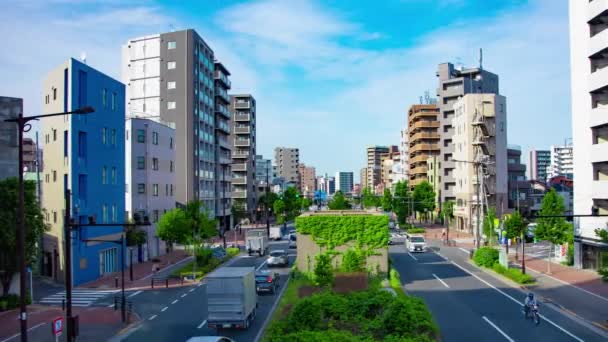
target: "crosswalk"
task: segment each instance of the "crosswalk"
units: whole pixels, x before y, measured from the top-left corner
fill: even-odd
[[[94,302],[118,292],[118,290],[96,290],[74,289],[72,292],[72,305],[80,307],[87,307],[93,304]],[[61,306],[65,298],[65,291],[62,291],[55,294],[42,298],[39,302],[41,304],[52,305],[56,305]]]

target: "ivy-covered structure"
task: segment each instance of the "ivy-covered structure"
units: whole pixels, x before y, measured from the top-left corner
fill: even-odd
[[[388,272],[388,264],[389,218],[386,214],[346,210],[344,211],[326,211],[308,212],[296,218],[297,244],[297,255],[296,264],[298,269],[303,272],[312,272],[315,265],[315,256],[321,253],[329,253],[332,257],[332,263],[337,270],[346,268],[353,270],[353,255],[359,256],[361,270],[367,270],[373,273],[382,272]],[[343,258],[346,254],[347,259],[343,265]]]

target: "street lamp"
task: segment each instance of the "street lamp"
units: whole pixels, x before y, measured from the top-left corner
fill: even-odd
[[[41,118],[72,114],[88,114],[94,112],[94,107],[87,106],[75,110],[57,113],[45,114],[27,117],[24,117],[22,112],[15,118],[3,120],[6,122],[12,122],[17,123],[18,127],[18,188],[17,232],[16,230],[19,263],[20,281],[20,316],[19,314],[21,339],[23,341],[27,341],[27,322],[26,281],[25,242],[24,188],[23,163],[23,133],[31,131],[31,125],[28,121],[37,120]]]

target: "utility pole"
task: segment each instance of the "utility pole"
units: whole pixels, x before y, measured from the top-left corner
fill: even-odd
[[[270,236],[270,224],[269,220],[270,212],[270,205],[268,202],[268,197],[270,192],[269,179],[269,170],[267,162],[266,164],[266,194],[265,198],[267,203],[266,204],[265,208],[266,214],[266,221],[267,235]]]
[[[480,230],[481,210],[481,178],[482,180],[481,171],[481,166],[479,163],[477,166],[477,175],[478,179],[477,186],[477,199],[476,222],[475,241],[475,245],[476,249],[479,249],[480,244],[479,243]]]
[[[64,231],[65,261],[65,266],[64,271],[65,275],[66,297],[66,331],[67,329],[66,339],[68,342],[72,342],[74,337],[73,334],[74,329],[72,317],[72,257],[71,246],[72,242],[71,235],[71,199],[71,190],[67,189],[65,192],[65,208]]]

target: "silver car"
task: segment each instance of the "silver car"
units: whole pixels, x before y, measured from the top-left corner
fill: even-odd
[[[289,262],[287,253],[283,250],[275,250],[270,253],[270,256],[267,261],[267,264],[269,267],[274,266],[287,266]]]

